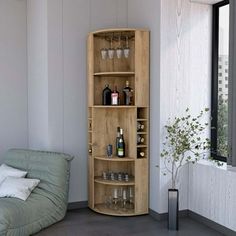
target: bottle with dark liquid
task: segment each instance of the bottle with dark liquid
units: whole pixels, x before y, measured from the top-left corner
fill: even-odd
[[[142,136],[138,135],[137,136],[137,144],[145,143],[144,142],[145,140]]]
[[[137,131],[144,130],[145,127],[143,123],[142,125],[140,122],[137,122]]]
[[[119,92],[117,90],[117,86],[115,86],[113,92],[111,94],[111,105],[119,105]]]
[[[120,136],[120,127],[117,127],[117,131],[116,144],[116,156],[118,156],[118,144]]]
[[[123,134],[123,129],[120,129],[120,137],[118,141],[118,155],[116,156],[121,157],[125,157],[125,144]]]
[[[145,156],[145,152],[141,151],[139,152],[138,153],[138,158],[143,158]]]
[[[105,105],[111,105],[111,89],[110,89],[108,84],[106,84],[104,89],[103,91],[102,100],[102,104]]]
[[[126,86],[123,90],[124,98],[124,105],[132,105],[133,90],[129,87],[129,81],[126,81]]]

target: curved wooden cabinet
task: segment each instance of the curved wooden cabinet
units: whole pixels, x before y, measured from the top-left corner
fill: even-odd
[[[89,175],[89,207],[97,212],[110,215],[127,216],[144,214],[148,213],[149,159],[149,31],[141,29],[125,29],[106,29],[90,33],[87,40],[88,80],[88,147],[89,153],[88,157]],[[102,91],[107,83],[112,90],[115,85],[120,93],[120,105],[116,106],[106,106],[102,105]],[[126,154],[124,158],[115,157],[115,144],[117,127],[122,127],[124,131],[124,136],[126,147]],[[125,86],[127,79],[133,91],[133,105],[123,105],[122,91]],[[106,59],[102,58],[101,49],[113,47],[115,51],[114,57],[111,60],[106,54]],[[128,45],[129,51],[129,55],[117,57],[116,52],[116,48],[122,48],[122,54]],[[113,156],[109,158],[106,155],[106,148],[108,144],[112,144],[113,148]],[[127,179],[116,179],[119,174],[123,176],[127,175]],[[142,143],[137,143],[137,136],[142,138]],[[115,195],[119,195],[118,200]],[[139,125],[142,129],[138,130]]]

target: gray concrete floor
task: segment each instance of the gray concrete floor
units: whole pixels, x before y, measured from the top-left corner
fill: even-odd
[[[166,221],[157,221],[149,215],[142,216],[128,217],[115,217],[98,214],[88,209],[80,209],[68,212],[64,220],[58,223],[53,225],[37,234],[34,236],[104,236],[171,236],[221,236],[223,235],[204,225],[197,222],[189,218],[180,218],[179,223],[179,231],[168,231]]]

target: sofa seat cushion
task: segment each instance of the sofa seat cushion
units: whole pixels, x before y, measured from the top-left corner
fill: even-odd
[[[0,235],[8,236],[31,235],[52,224],[62,219],[65,215],[67,207],[70,166],[70,161],[74,158],[69,155],[61,153],[39,151],[18,149],[11,149],[6,154],[4,158],[4,163],[13,167],[27,171],[27,175],[26,178],[39,179],[40,183],[33,191],[26,201],[15,198],[0,198]]]
[[[64,217],[64,213],[60,211],[60,206],[56,206],[50,199],[46,197],[36,193],[32,193],[26,202],[15,198],[2,198],[0,202],[0,235],[12,236],[19,235],[30,235],[37,232],[46,227],[60,220]]]

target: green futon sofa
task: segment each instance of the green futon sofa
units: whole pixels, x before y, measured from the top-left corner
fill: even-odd
[[[33,191],[26,201],[23,201],[16,198],[0,198],[0,236],[26,236],[31,235],[52,224],[63,219],[67,210],[68,190],[69,182],[70,162],[73,158],[69,155],[60,153],[39,151],[16,149],[10,149],[5,156],[3,162],[8,165],[22,170],[26,170],[28,173],[26,177],[29,178],[40,179],[40,183]]]

